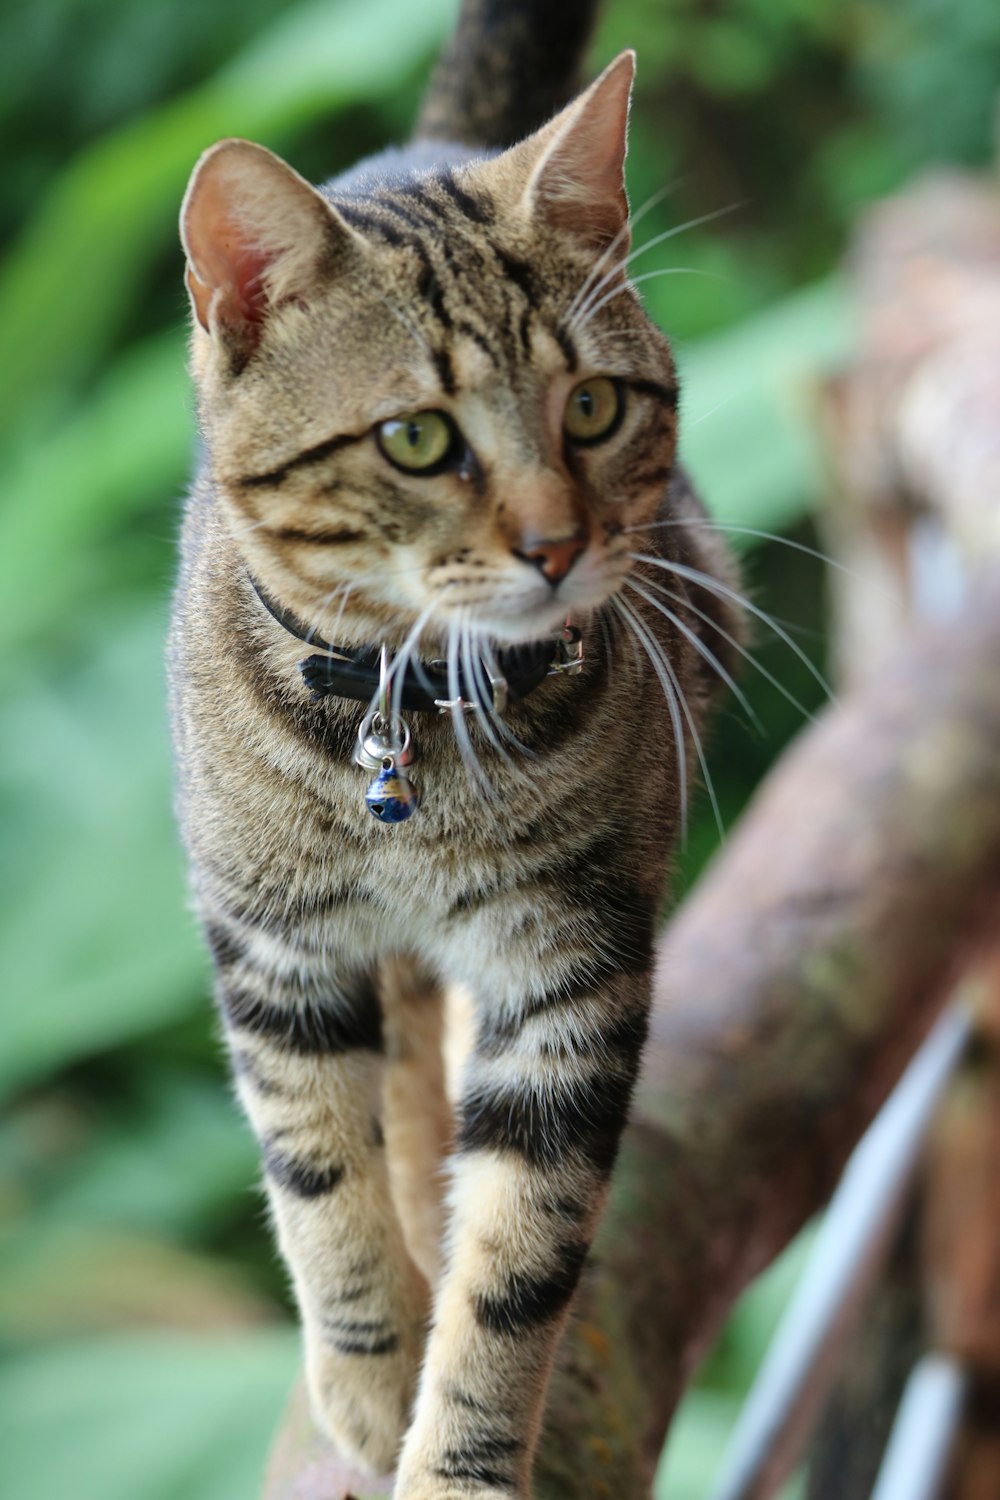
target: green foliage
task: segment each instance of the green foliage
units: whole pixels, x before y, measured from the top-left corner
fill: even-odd
[[[38,383],[46,389],[42,420],[50,414],[52,399],[65,401],[119,335],[140,294],[145,273],[169,233],[192,161],[220,135],[243,135],[281,143],[315,116],[392,92],[410,69],[420,65],[443,33],[450,6],[447,0],[424,0],[416,9],[402,0],[371,0],[364,6],[317,0],[282,17],[202,86],[134,120],[87,148],[56,177],[0,272],[0,437],[26,424],[30,439],[37,439],[37,415],[29,403]]]
[[[297,1354],[282,1277],[263,1220],[254,1147],[226,1087],[171,816],[161,648],[181,493],[194,448],[174,216],[195,155],[220,134],[256,135],[310,171],[334,171],[404,131],[421,77],[454,9],[454,0],[256,0],[180,11],[166,0],[42,0],[0,14],[0,127],[8,173],[0,222],[0,637],[9,647],[0,669],[0,945],[5,998],[0,1025],[0,1342],[13,1353],[0,1367],[0,1464],[12,1495],[137,1500],[231,1500],[252,1494]],[[635,206],[674,186],[642,219],[637,244],[703,215],[726,213],[647,252],[634,269],[671,272],[642,283],[648,307],[674,338],[683,382],[683,451],[723,523],[815,541],[807,518],[823,490],[809,410],[812,373],[851,347],[849,307],[835,268],[859,205],[943,153],[974,164],[988,159],[991,99],[1000,67],[1000,14],[991,0],[847,0],[613,0],[594,49],[596,63],[634,43],[641,62],[629,168]],[[767,733],[753,736],[731,706],[715,731],[709,756],[721,818],[728,824],[803,718],[764,673],[811,710],[821,696],[805,665],[761,623],[744,683]],[[684,1412],[670,1464],[672,1500],[703,1494],[706,1475],[771,1324],[781,1270],[736,1315]],[[734,532],[747,549],[747,588],[817,660],[822,654],[822,569],[814,558]],[[687,889],[718,840],[704,795],[693,815],[679,886]]]
[[[21,1500],[47,1500],[70,1493],[78,1500],[245,1500],[257,1492],[271,1434],[295,1372],[298,1342],[291,1331],[254,1330],[221,1337],[159,1333],[84,1340],[70,1346],[35,1350],[0,1374],[0,1445],[5,1473],[17,1481],[9,1491]]]

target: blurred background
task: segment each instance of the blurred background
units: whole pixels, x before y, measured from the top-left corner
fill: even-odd
[[[162,649],[181,500],[194,446],[176,211],[193,159],[218,136],[247,135],[277,150],[317,181],[406,132],[430,62],[453,17],[455,0],[204,1],[188,8],[157,0],[11,0],[0,13],[0,125],[6,178],[0,206],[0,839],[0,1091],[0,1488],[21,1500],[242,1500],[256,1493],[269,1440],[296,1369],[297,1342],[285,1281],[265,1224],[255,1148],[231,1097],[171,817]],[[1000,73],[1000,6],[982,0],[611,0],[593,50],[594,70],[627,44],[640,55],[629,170],[633,208],[671,188],[643,219],[636,241],[714,214],[649,252],[635,271],[671,270],[642,284],[646,306],[675,341],[684,385],[683,451],[719,519],[745,554],[748,596],[780,629],[758,622],[744,685],[764,732],[753,730],[734,703],[720,717],[708,752],[719,817],[702,794],[689,833],[678,894],[683,895],[766,769],[823,698],[825,587],[811,517],[824,492],[810,381],[851,349],[850,302],[837,272],[851,228],[868,202],[937,162],[986,166],[993,154],[993,105]],[[742,1302],[686,1404],[666,1462],[671,1500],[698,1499],[803,1254],[798,1244]]]

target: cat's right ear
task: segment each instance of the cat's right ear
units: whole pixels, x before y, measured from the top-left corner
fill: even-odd
[[[307,301],[311,292],[324,280],[355,236],[323,197],[280,158],[256,144],[236,139],[222,141],[205,152],[194,169],[181,209],[181,239],[187,259],[186,278],[195,317],[205,330],[218,338],[244,363],[256,349],[269,313],[290,301]]]

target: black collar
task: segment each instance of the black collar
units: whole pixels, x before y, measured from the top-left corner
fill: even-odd
[[[299,669],[315,700],[331,695],[369,703],[379,688],[380,647],[372,646],[350,649],[330,644],[267,594],[251,573],[247,577],[264,608],[288,633],[325,654],[313,654],[299,663]],[[458,671],[458,698],[468,705],[489,701],[501,713],[507,700],[521,701],[566,660],[563,641],[549,639],[497,649],[492,676],[481,656],[473,661],[473,682],[468,681],[463,670]],[[412,659],[407,665],[401,683],[393,686],[393,698],[402,711],[446,711],[455,697],[450,688],[446,664],[437,660],[427,663]],[[579,634],[573,631],[573,645]]]

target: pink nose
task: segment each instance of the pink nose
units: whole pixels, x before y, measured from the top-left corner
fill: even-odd
[[[567,539],[559,540],[545,539],[536,541],[532,538],[524,538],[525,546],[512,549],[516,556],[535,565],[551,583],[557,584],[567,575],[578,557],[585,550],[586,542],[581,535],[577,534]]]

